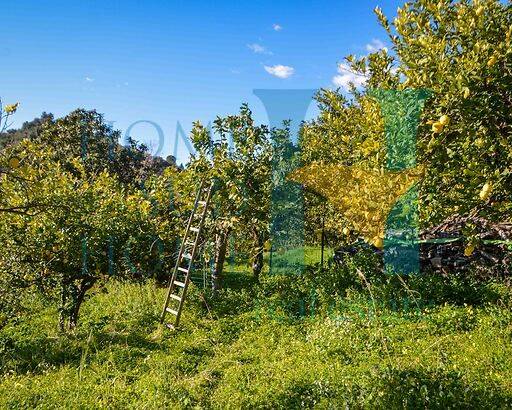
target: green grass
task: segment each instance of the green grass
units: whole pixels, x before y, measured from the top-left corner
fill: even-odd
[[[274,258],[282,259],[290,263],[302,263],[308,265],[310,265],[321,262],[321,247],[317,246],[306,246],[303,248],[299,248],[285,251],[281,254],[277,253],[274,254]],[[333,250],[331,248],[325,247],[324,252],[324,259],[327,260],[333,254]],[[266,253],[267,258],[269,253]]]
[[[96,293],[84,304],[80,325],[73,334],[58,334],[55,309],[36,299],[25,301],[30,307],[28,314],[0,330],[0,408],[146,408],[270,408],[457,408],[506,408],[512,406],[512,315],[508,288],[497,284],[497,296],[492,303],[468,305],[437,301],[432,306],[413,309],[389,309],[360,289],[351,287],[337,303],[328,308],[320,290],[315,315],[310,305],[303,315],[297,314],[301,303],[293,303],[287,283],[296,279],[264,278],[261,285],[256,285],[242,268],[227,274],[229,288],[213,299],[207,295],[204,303],[197,289],[193,290],[184,314],[182,330],[173,334],[157,324],[165,290],[150,283],[138,285],[111,282],[107,292]]]

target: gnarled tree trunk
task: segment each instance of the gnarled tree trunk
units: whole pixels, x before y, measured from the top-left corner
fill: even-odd
[[[82,303],[88,290],[92,288],[96,281],[96,278],[84,278],[78,287],[78,291],[71,310],[69,317],[69,328],[74,329],[78,323],[79,311]]]
[[[74,329],[78,323],[79,311],[82,303],[88,290],[92,289],[98,278],[90,277],[86,277],[81,279],[75,279],[80,281],[78,285],[76,284],[74,279],[66,278],[62,280],[62,284],[61,303],[59,315],[59,326],[61,331],[66,331],[66,322],[67,320],[69,330]]]

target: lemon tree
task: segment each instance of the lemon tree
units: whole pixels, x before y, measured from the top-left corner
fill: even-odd
[[[16,165],[9,173],[0,176],[0,211],[0,239],[3,248],[0,258],[0,281],[5,292],[0,296],[0,310],[12,314],[16,312],[15,306],[21,300],[20,293],[37,292],[59,305],[61,329],[72,328],[77,324],[80,307],[89,292],[101,289],[105,282],[112,279],[142,280],[162,269],[170,269],[165,264],[172,251],[175,232],[174,214],[170,207],[165,176],[150,178],[147,191],[124,184],[105,170],[93,175],[89,174],[80,158],[68,159],[65,165],[53,160],[55,153],[47,146],[25,140],[5,152],[5,160],[0,160],[0,167],[12,166],[12,158],[17,158]]]
[[[398,9],[396,18],[391,21],[377,8],[376,13],[392,44],[392,51],[382,50],[363,57],[347,56],[347,64],[357,73],[366,77],[366,87],[360,91],[353,88],[349,96],[340,91],[322,90],[317,97],[321,111],[317,119],[306,124],[301,132],[304,162],[321,161],[349,166],[356,165],[377,169],[385,165],[387,153],[384,141],[384,123],[377,102],[368,91],[372,89],[393,89],[397,90],[422,89],[431,91],[423,109],[417,133],[417,158],[425,173],[419,184],[420,220],[423,226],[434,224],[455,213],[479,215],[495,220],[510,220],[512,189],[512,58],[512,15],[509,4],[494,0],[462,1],[415,0]],[[338,232],[349,231],[352,224],[329,205],[326,226]],[[321,210],[311,207],[312,221],[318,220]]]
[[[210,227],[215,238],[214,278],[221,278],[229,236],[236,237],[239,251],[247,251],[251,259],[254,277],[258,277],[263,267],[263,247],[268,234],[271,180],[271,161],[272,149],[270,141],[271,132],[266,125],[257,125],[247,104],[243,104],[237,114],[217,118],[214,122],[212,134],[199,123],[195,123],[192,133],[192,140],[199,155],[193,159],[187,170],[194,175],[195,183],[204,178],[213,178],[216,182],[214,201],[215,216]]]

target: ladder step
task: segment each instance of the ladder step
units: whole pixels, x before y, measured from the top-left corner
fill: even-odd
[[[191,242],[186,241],[185,244],[185,245],[189,246],[193,246],[196,244]]]
[[[199,228],[194,227],[190,227],[190,230],[193,232],[199,233],[197,232],[199,232]]]
[[[186,258],[190,260],[192,259],[192,255],[188,253],[184,253],[183,252],[182,257]]]
[[[200,200],[199,202],[198,200],[198,204],[205,206],[207,204],[206,201],[204,201]]]
[[[178,267],[178,270],[184,272],[184,273],[188,273],[188,269],[182,268],[183,267]]]
[[[178,314],[178,312],[172,309],[167,307],[166,310],[168,312],[177,316]]]
[[[185,288],[183,287],[185,287],[185,283],[175,280],[174,283],[175,284],[178,286]]]
[[[176,300],[181,302],[182,298],[180,296],[173,294],[171,294],[170,297]]]

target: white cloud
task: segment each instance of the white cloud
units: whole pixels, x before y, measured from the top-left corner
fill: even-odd
[[[365,76],[354,73],[347,64],[341,63],[338,66],[338,75],[334,76],[332,80],[333,84],[337,87],[343,88],[348,91],[350,84],[354,84],[357,87],[365,86],[367,79]]]
[[[293,67],[281,65],[275,65],[273,66],[264,66],[265,71],[274,76],[283,79],[289,78],[290,77],[294,74],[295,70]]]
[[[94,82],[94,79],[89,77],[85,77],[85,81],[90,82]]]
[[[257,54],[263,54],[272,55],[272,53],[263,46],[259,44],[255,43],[251,44],[248,44],[247,47]]]
[[[284,28],[280,25],[276,23],[272,25],[274,26],[273,27],[274,31],[279,31],[283,29]]]
[[[370,43],[365,45],[366,50],[370,53],[373,53],[378,51],[382,49],[386,51],[387,51],[387,49],[382,41],[378,39],[373,39]]]

